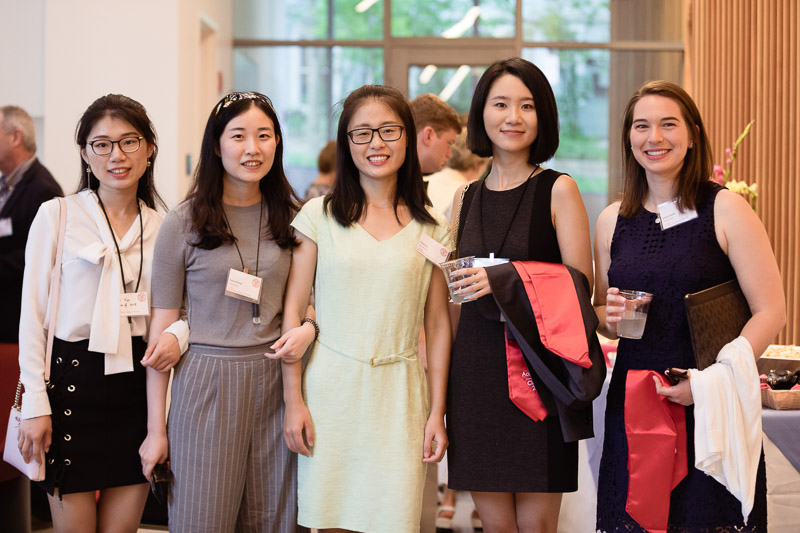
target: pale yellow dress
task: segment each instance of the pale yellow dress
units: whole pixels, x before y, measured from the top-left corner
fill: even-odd
[[[323,198],[315,198],[306,203],[291,225],[317,243],[318,253],[315,288],[316,310],[320,333],[304,374],[304,396],[314,424],[315,442],[311,458],[298,457],[298,524],[315,528],[339,528],[367,532],[418,532],[426,464],[422,462],[424,427],[430,410],[426,377],[418,352],[418,340],[433,265],[415,250],[422,232],[446,246],[449,242],[449,229],[444,217],[430,209],[438,224],[411,222],[391,238],[379,242],[358,224],[345,228],[323,212]]]

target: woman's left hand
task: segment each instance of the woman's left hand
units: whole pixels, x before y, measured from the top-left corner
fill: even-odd
[[[149,345],[140,363],[144,366],[152,368],[157,371],[162,372],[168,371],[177,364],[182,354],[180,348],[177,338],[174,334],[168,332],[164,332],[159,335],[156,344]]]
[[[466,294],[466,300],[473,301],[481,297],[491,294],[491,290],[485,268],[481,267],[471,267],[453,271],[448,280],[448,287],[453,289],[456,294]],[[459,281],[451,281],[457,279]],[[465,277],[459,280],[463,276]]]
[[[439,462],[441,461],[448,446],[448,440],[443,417],[431,414],[426,423],[425,428],[423,447],[423,462],[428,463]]]
[[[677,385],[671,386],[664,386],[658,378],[654,377],[657,395],[658,394],[665,397],[672,402],[685,406],[693,405],[693,397],[690,383],[688,379],[681,380]]]
[[[306,352],[311,343],[315,340],[315,329],[312,324],[306,322],[297,327],[291,329],[281,336],[271,347],[276,352],[264,354],[271,359],[280,359],[287,363],[293,363],[299,361]]]

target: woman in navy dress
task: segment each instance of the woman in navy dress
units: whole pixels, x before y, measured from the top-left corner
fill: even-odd
[[[607,207],[597,221],[595,240],[595,305],[603,334],[614,339],[624,303],[618,289],[642,290],[654,294],[641,340],[621,339],[607,399],[605,439],[598,488],[597,529],[606,532],[645,530],[625,511],[628,488],[628,448],[624,422],[625,382],[628,370],[644,369],[662,372],[668,367],[693,368],[695,363],[682,296],[737,278],[753,314],[741,333],[759,356],[785,323],[785,305],[780,276],[765,230],[745,200],[736,194],[710,181],[712,158],[707,136],[697,107],[685,91],[673,83],[656,81],[647,83],[636,92],[626,108],[623,129],[624,172],[622,200]],[[763,453],[757,474],[755,502],[746,527],[743,522],[740,502],[717,481],[694,467],[694,419],[692,390],[688,379],[673,387],[657,386],[658,394],[685,406],[689,473],[671,493],[668,532],[733,531],[766,531],[766,484]],[[696,210],[697,216],[662,231],[659,221],[659,205],[674,200],[685,216]]]

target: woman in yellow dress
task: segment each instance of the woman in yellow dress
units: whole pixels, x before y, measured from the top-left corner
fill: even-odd
[[[353,92],[344,102],[337,138],[337,181],[330,196],[309,200],[292,223],[301,244],[294,251],[284,307],[284,328],[298,327],[304,318],[316,270],[315,294],[319,336],[306,367],[301,392],[301,365],[284,363],[285,437],[288,447],[300,454],[298,469],[299,524],[320,529],[336,528],[355,531],[418,531],[426,463],[440,461],[447,446],[444,418],[450,339],[446,283],[442,273],[415,249],[423,234],[447,246],[450,232],[443,217],[431,209],[424,189],[416,150],[414,122],[407,102],[399,91],[385,86],[365,86]],[[419,332],[423,323],[427,340],[428,377],[418,351]]]

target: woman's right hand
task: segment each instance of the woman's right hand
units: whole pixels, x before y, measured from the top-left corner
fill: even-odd
[[[625,298],[619,295],[619,289],[615,287],[610,287],[607,289],[606,302],[606,311],[605,315],[607,327],[611,331],[616,331],[616,324],[622,320],[622,315],[625,308]]]
[[[310,413],[305,403],[300,400],[295,402],[291,402],[286,405],[284,420],[284,439],[289,449],[294,452],[305,456],[310,457],[311,453],[310,448],[314,446],[314,431]]]
[[[165,432],[154,433],[149,431],[147,436],[140,447],[139,452],[142,465],[142,471],[145,478],[149,480],[154,467],[158,464],[164,463],[168,458],[168,440]]]
[[[50,414],[43,416],[22,420],[20,423],[18,435],[18,447],[23,457],[25,463],[30,463],[31,458],[36,458],[40,464],[45,464],[45,454],[49,451],[52,440],[52,422]]]

